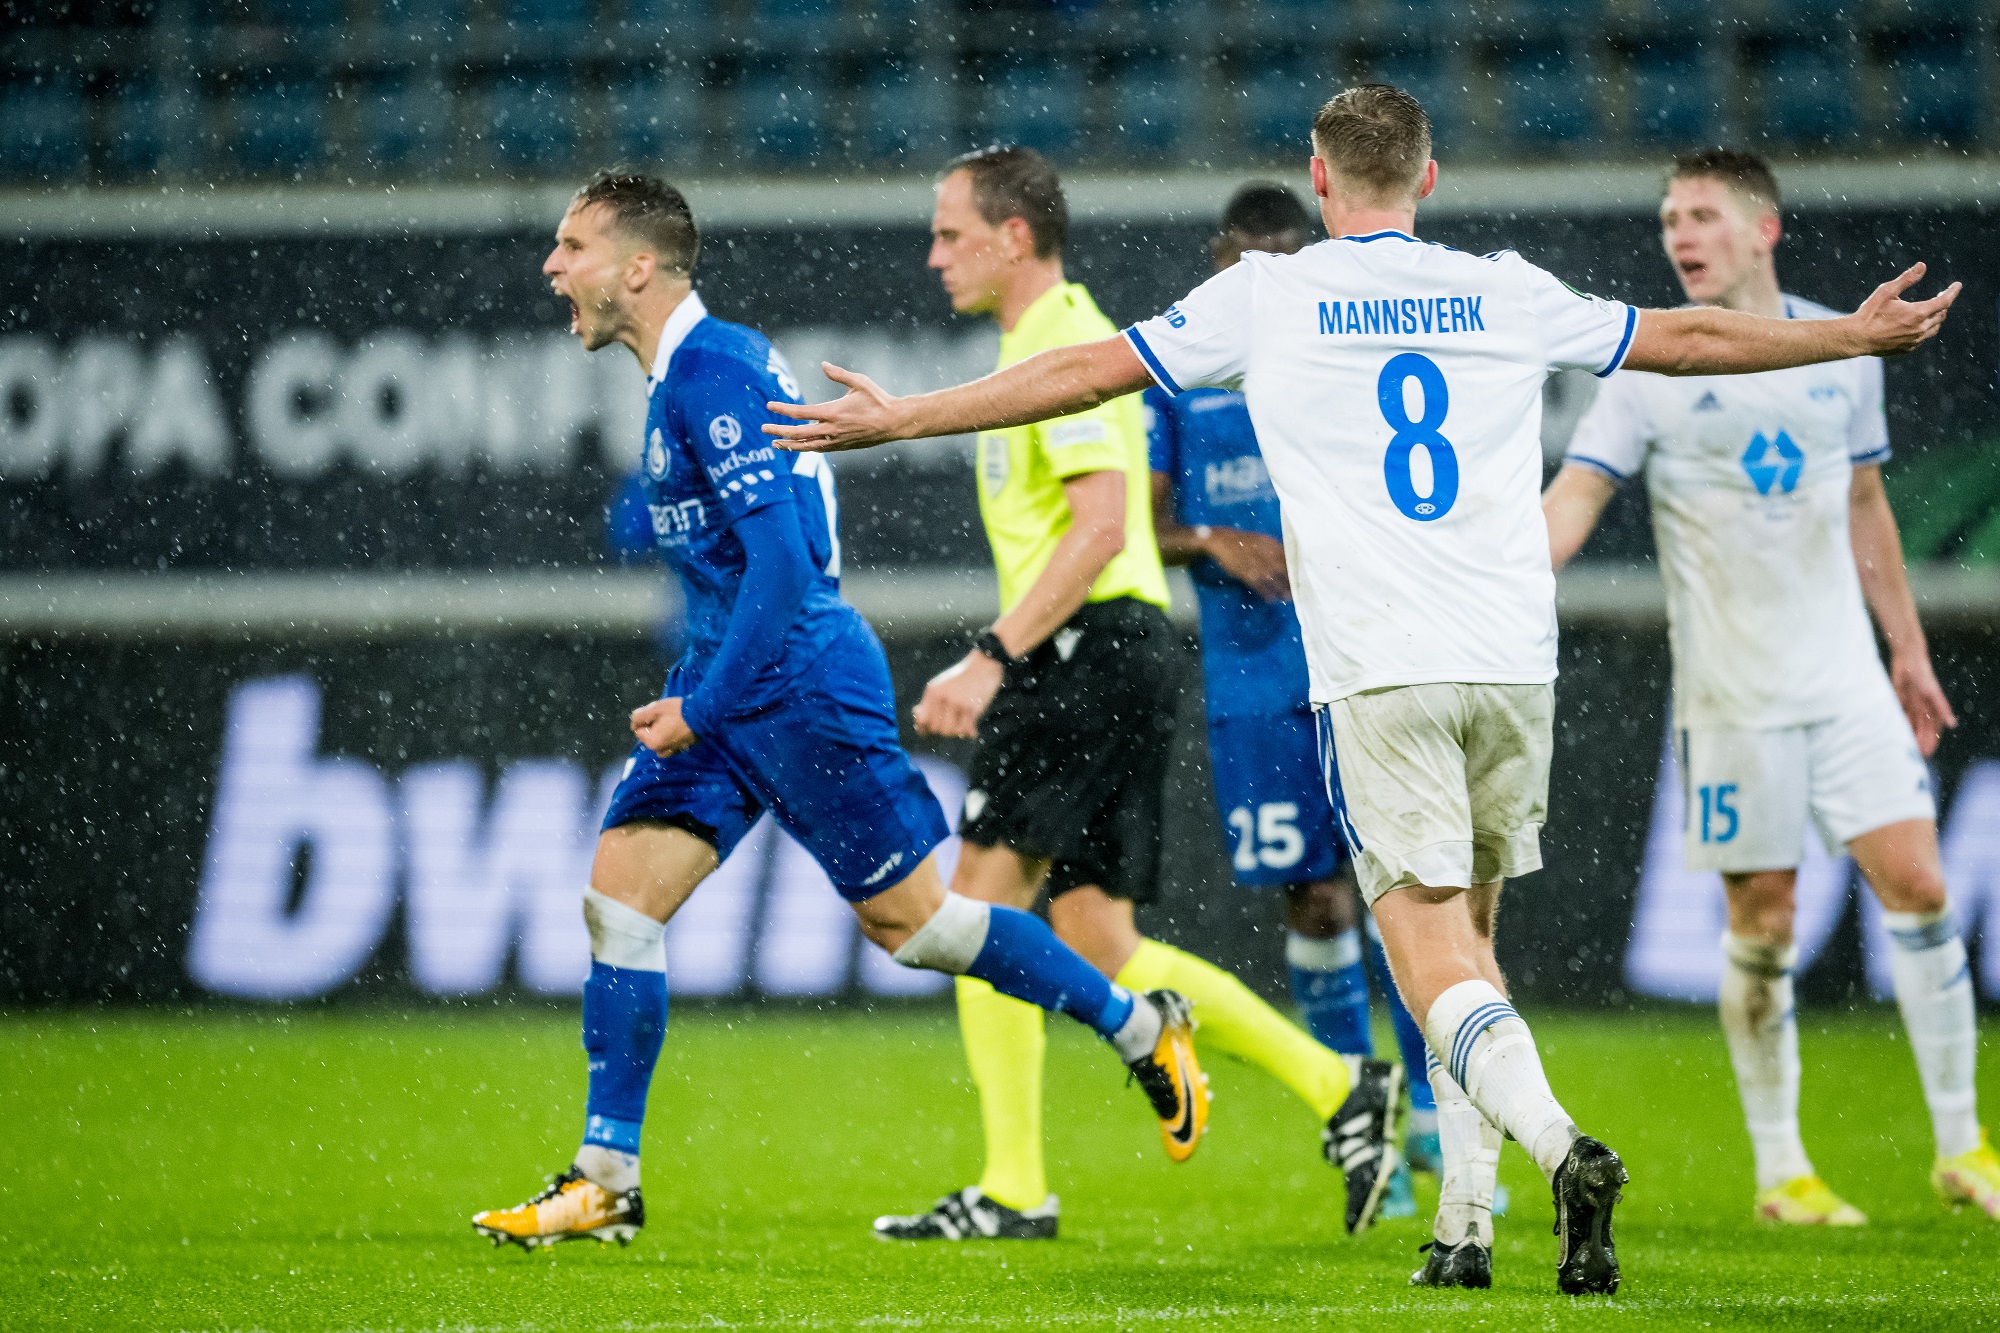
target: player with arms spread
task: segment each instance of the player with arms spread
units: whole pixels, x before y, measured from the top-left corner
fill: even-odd
[[[1288,558],[1337,812],[1405,1001],[1425,1026],[1439,1108],[1462,1096],[1527,1150],[1551,1182],[1557,1216],[1559,1289],[1570,1294],[1614,1291],[1619,1277],[1610,1221],[1627,1172],[1611,1148],[1580,1133],[1551,1091],[1527,1026],[1506,1000],[1491,941],[1502,880],[1537,868],[1548,777],[1556,651],[1554,580],[1540,505],[1540,392],[1550,370],[1635,368],[1682,374],[1743,373],[1911,349],[1935,334],[1958,287],[1922,303],[1900,300],[1922,266],[1881,287],[1852,317],[1791,322],[1720,310],[1645,311],[1581,295],[1509,251],[1482,259],[1414,238],[1416,204],[1436,187],[1427,116],[1412,97],[1388,85],[1363,85],[1332,98],[1314,118],[1311,176],[1330,239],[1289,256],[1250,254],[1165,312],[1110,339],[1045,353],[966,386],[899,400],[861,376],[828,368],[851,392],[834,403],[773,408],[803,424],[765,428],[795,449],[836,449],[1048,419],[1156,383],[1173,394],[1201,386],[1242,387],[1282,507]],[[1458,1286],[1490,1283],[1489,1235],[1470,1210],[1438,1221],[1438,1243],[1417,1281]],[[1447,1175],[1455,1154],[1478,1148],[1445,1138]]]
[[[1567,463],[1543,497],[1555,565],[1582,547],[1618,484],[1644,471],[1668,599],[1677,751],[1689,797],[1684,847],[1689,869],[1721,872],[1729,906],[1720,1012],[1755,1153],[1755,1215],[1770,1222],[1860,1226],[1867,1219],[1820,1180],[1804,1150],[1798,1121],[1801,1067],[1793,1002],[1793,894],[1809,813],[1830,850],[1849,852],[1885,909],[1893,983],[1931,1113],[1936,1150],[1931,1182],[1944,1200],[1973,1203],[2000,1221],[2000,1164],[1975,1116],[1975,1001],[1965,947],[1948,911],[1926,758],[1955,719],[1934,674],[1904,571],[1897,528],[1880,475],[1889,451],[1880,360],[1860,359],[1727,379],[1619,372],[1608,380],[1569,445]],[[1676,162],[1661,207],[1662,241],[1691,303],[1789,320],[1828,320],[1834,313],[1780,290],[1773,255],[1781,235],[1778,186],[1768,165],[1753,154],[1716,149]],[[1867,615],[1871,607],[1891,650],[1885,674]]]
[[[1182,994],[1197,1007],[1203,1044],[1257,1064],[1285,1082],[1313,1108],[1327,1160],[1342,1171],[1350,1234],[1370,1224],[1394,1163],[1388,1142],[1399,1072],[1390,1063],[1346,1058],[1320,1045],[1220,967],[1138,933],[1133,907],[1157,891],[1164,783],[1170,753],[1177,667],[1165,577],[1151,531],[1146,444],[1138,399],[1125,396],[1054,421],[981,434],[976,472],[981,514],[999,575],[1001,615],[960,662],[930,681],[913,717],[921,731],[978,740],[960,831],[964,843],[951,888],[972,898],[1028,909],[1045,889],[1055,932],[1125,988]],[[1116,333],[1084,287],[1064,279],[1067,208],[1056,171],[1032,149],[996,146],[951,161],[938,179],[930,260],[960,313],[991,314],[1002,327],[1001,364]],[[957,983],[960,1023],[982,1110],[987,1161],[980,1182],[943,1197],[927,1212],[876,1219],[883,1240],[1054,1239],[1059,1201],[1047,1188],[1041,1129],[1043,1015],[970,977]],[[1193,1116],[1161,1131],[1175,1161],[1193,1154],[1206,1123],[1205,1093],[1198,1091]]]
[[[572,330],[590,351],[616,343],[631,349],[650,377],[641,470],[654,536],[687,593],[690,645],[658,700],[632,713],[637,744],[606,816],[583,905],[593,959],[582,1010],[590,1083],[584,1140],[572,1166],[529,1203],[474,1216],[480,1234],[529,1248],[582,1237],[628,1241],[644,1223],[638,1167],[642,1117],[668,1014],[663,926],[766,810],[813,855],[854,910],[867,937],[905,965],[980,978],[1003,993],[1080,1019],[1116,1047],[1164,1122],[1184,1119],[1201,1079],[1179,995],[1136,995],[1110,982],[1031,915],[946,892],[933,851],[948,834],[940,807],[899,745],[886,657],[866,622],[840,599],[832,474],[823,461],[777,453],[760,433],[772,398],[798,399],[788,367],[760,333],[710,317],[691,285],[699,238],[681,193],[650,176],[602,174],[575,194],[543,271],[572,309]]]
[[[1403,1147],[1408,1166],[1434,1173],[1441,1169],[1437,1114],[1427,1076],[1423,1033],[1396,995],[1372,920],[1359,925],[1356,888],[1344,862],[1318,753],[1302,636],[1287,577],[1278,505],[1242,393],[1215,387],[1174,396],[1155,385],[1146,390],[1156,534],[1164,561],[1189,566],[1200,610],[1211,772],[1237,884],[1254,889],[1281,889],[1292,994],[1313,1035],[1334,1051],[1372,1055],[1368,973],[1372,967],[1386,989],[1392,1023],[1409,1078],[1411,1113]],[[1278,184],[1244,186],[1229,202],[1209,249],[1218,272],[1237,262],[1247,250],[1292,255],[1304,246],[1314,222],[1293,192]],[[1397,1168],[1383,1201],[1381,1216],[1407,1216],[1415,1211],[1407,1167]]]

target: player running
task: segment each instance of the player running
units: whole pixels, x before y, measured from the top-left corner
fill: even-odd
[[[863,933],[905,965],[976,977],[1022,1002],[1072,1014],[1116,1047],[1167,1127],[1192,1118],[1201,1086],[1184,998],[1164,989],[1138,996],[1107,980],[1031,914],[946,892],[933,853],[948,831],[936,800],[899,746],[887,660],[866,622],[841,600],[832,475],[823,460],[779,455],[759,434],[771,398],[797,399],[789,368],[760,333],[710,317],[691,284],[699,236],[680,192],[650,176],[601,174],[574,195],[543,271],[572,309],[571,331],[593,352],[616,342],[633,351],[650,378],[641,467],[654,536],[687,593],[690,649],[669,674],[662,698],[632,713],[638,743],[610,803],[583,903],[593,960],[582,1003],[589,1086],[584,1139],[571,1167],[528,1203],[474,1216],[480,1234],[529,1248],[582,1237],[628,1242],[644,1223],[639,1174],[641,1121],[668,1014],[663,925],[766,810],[814,856],[858,916]]]
[[[1237,884],[1254,889],[1281,889],[1286,928],[1285,954],[1294,998],[1315,1038],[1337,1052],[1373,1054],[1367,974],[1372,967],[1383,988],[1409,1081],[1411,1111],[1404,1141],[1406,1164],[1394,1172],[1380,1215],[1414,1214],[1408,1167],[1437,1173],[1441,1164],[1435,1104],[1426,1074],[1424,1036],[1396,994],[1373,922],[1358,924],[1356,889],[1340,850],[1314,732],[1304,646],[1286,575],[1278,506],[1242,394],[1224,389],[1197,389],[1176,397],[1155,386],[1146,389],[1155,529],[1164,562],[1189,566],[1200,608],[1211,770]],[[1209,250],[1219,272],[1249,250],[1292,255],[1304,246],[1313,223],[1297,196],[1281,185],[1247,185],[1230,200]]]
[[[795,448],[827,450],[1051,419],[1157,383],[1168,391],[1241,386],[1278,494],[1336,815],[1406,1002],[1422,1019],[1431,1053],[1448,1177],[1486,1160],[1483,1146],[1455,1132],[1447,1107],[1461,1097],[1525,1148],[1551,1182],[1557,1217],[1559,1290],[1572,1294],[1612,1292],[1620,1279],[1610,1223],[1627,1171],[1610,1147],[1580,1132],[1552,1093],[1527,1026],[1506,1000],[1491,941],[1502,880],[1537,869],[1550,763],[1556,619],[1546,528],[1540,512],[1540,391],[1551,369],[1631,367],[1680,374],[1735,374],[1911,349],[1935,334],[1959,288],[1915,304],[1898,296],[1922,276],[1921,264],[1879,289],[1852,317],[1792,322],[1715,309],[1646,311],[1580,294],[1509,251],[1481,258],[1415,239],[1415,205],[1436,187],[1427,116],[1411,96],[1388,85],[1362,85],[1330,99],[1313,120],[1311,176],[1330,239],[1289,256],[1254,253],[1124,335],[1045,353],[969,385],[898,400],[862,376],[828,368],[851,392],[834,403],[773,408],[806,424],[765,427]],[[1469,1209],[1438,1220],[1438,1242],[1415,1282],[1473,1287],[1490,1284],[1490,1230]]]
[[[980,509],[999,575],[1002,614],[959,663],[929,682],[914,718],[921,732],[979,740],[960,828],[963,844],[952,887],[969,898],[1028,909],[1046,887],[1055,932],[1125,988],[1170,987],[1195,1003],[1204,1043],[1258,1064],[1290,1085],[1324,1125],[1322,1151],[1344,1172],[1350,1233],[1370,1223],[1394,1160],[1387,1143],[1400,1074],[1387,1063],[1346,1060],[1311,1039],[1221,968],[1137,933],[1133,907],[1157,891],[1164,778],[1172,742],[1177,666],[1164,573],[1152,534],[1145,434],[1137,397],[1119,397],[1050,423],[986,432],[977,442]],[[1002,328],[1001,365],[1116,333],[1083,287],[1063,277],[1067,209],[1055,170],[1031,149],[994,147],[952,161],[938,181],[930,258],[957,311],[991,315]],[[956,987],[967,1056],[981,1100],[987,1162],[979,1183],[943,1197],[928,1213],[877,1218],[876,1234],[885,1239],[1047,1239],[1056,1236],[1059,1202],[1047,1189],[1041,1128],[1043,1023],[1041,1012],[968,977]],[[1194,1151],[1206,1121],[1206,1090],[1197,1087],[1194,1119],[1164,1128],[1169,1155],[1181,1161]]]
[[[1949,1204],[1972,1203],[2000,1221],[2000,1164],[1975,1115],[1975,1002],[1965,947],[1947,907],[1926,758],[1955,719],[1931,667],[1879,468],[1889,454],[1880,361],[1861,359],[1732,379],[1616,373],[1579,424],[1564,467],[1543,498],[1556,566],[1581,548],[1618,484],[1644,470],[1668,602],[1677,748],[1689,801],[1684,846],[1689,869],[1721,871],[1729,908],[1720,1010],[1755,1155],[1755,1216],[1771,1222],[1861,1226],[1867,1218],[1823,1183],[1806,1153],[1797,1123],[1801,1070],[1793,996],[1793,892],[1809,814],[1830,851],[1845,847],[1884,906],[1893,983],[1932,1118],[1936,1153],[1930,1181]],[[1663,245],[1692,304],[1791,320],[1828,320],[1833,312],[1780,291],[1773,258],[1781,233],[1778,186],[1766,162],[1752,154],[1718,149],[1677,161],[1660,210]],[[1871,607],[1892,655],[1885,674],[1866,610]]]

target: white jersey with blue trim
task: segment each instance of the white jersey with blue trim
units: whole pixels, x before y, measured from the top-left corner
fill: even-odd
[[[1676,723],[1684,727],[1774,728],[1801,725],[1834,716],[1886,680],[1868,619],[1851,548],[1849,499],[1853,468],[1889,458],[1881,361],[1861,358],[1740,376],[1674,377],[1627,371],[1612,376],[1579,424],[1566,459],[1621,481],[1644,470],[1669,613]],[[1787,318],[1832,318],[1835,311],[1786,295]]]
[[[1541,391],[1551,369],[1582,368],[1606,375],[1623,361],[1637,323],[1635,309],[1576,292],[1510,251],[1481,258],[1393,231],[1331,239],[1288,256],[1251,252],[1164,312],[1127,330],[1127,336],[1161,387],[1174,394],[1200,386],[1242,389],[1280,503],[1291,579],[1305,640],[1312,702],[1324,703],[1375,688],[1440,682],[1534,684],[1555,678],[1557,631],[1546,525],[1539,510]]]

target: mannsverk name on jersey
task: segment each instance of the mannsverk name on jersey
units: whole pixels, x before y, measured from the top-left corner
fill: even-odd
[[[1360,301],[1318,302],[1318,330],[1321,335],[1400,335],[1486,331],[1481,311],[1482,296],[1441,296],[1418,298],[1385,298]]]

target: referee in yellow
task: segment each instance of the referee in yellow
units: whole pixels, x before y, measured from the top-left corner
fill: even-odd
[[[961,661],[929,682],[913,718],[921,733],[979,739],[960,829],[964,844],[951,889],[973,898],[1030,909],[1046,887],[1052,928],[1105,974],[1136,991],[1170,988],[1194,1001],[1203,1044],[1261,1065],[1311,1105],[1329,1161],[1348,1164],[1348,1230],[1367,1225],[1394,1153],[1386,1145],[1399,1070],[1338,1055],[1285,1019],[1225,970],[1137,932],[1133,906],[1154,896],[1159,878],[1163,790],[1173,733],[1179,659],[1151,517],[1148,442],[1136,394],[1069,417],[981,435],[976,465],[980,510],[998,571],[1002,614]],[[957,312],[992,316],[1001,327],[1001,367],[1055,347],[1100,340],[1117,332],[1083,286],[1064,279],[1067,207],[1055,169],[1032,149],[1000,146],[968,154],[949,163],[937,186],[930,257]],[[1046,1188],[1041,1119],[1044,1032],[1041,1011],[961,977],[956,996],[969,1063],[982,1103],[987,1162],[979,1183],[946,1196],[928,1213],[876,1219],[882,1239],[1048,1239],[1057,1235],[1058,1199]],[[1205,1126],[1205,1088],[1188,1123],[1161,1127],[1171,1157],[1186,1160]]]

